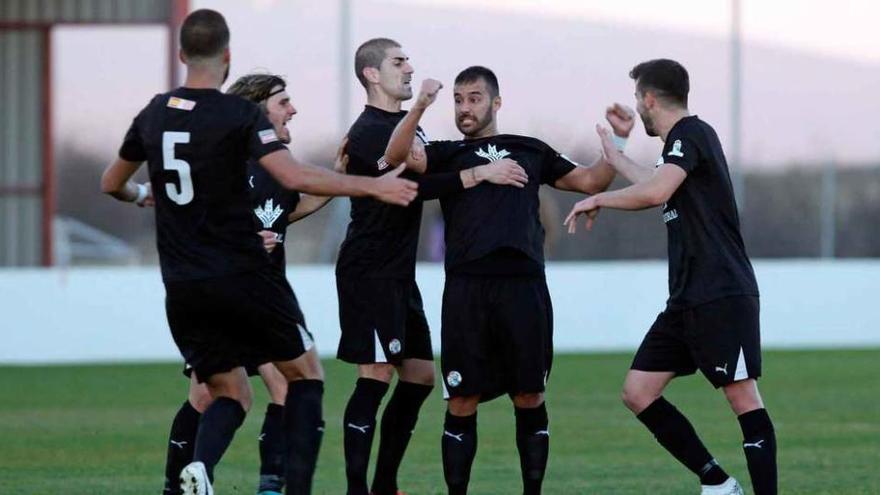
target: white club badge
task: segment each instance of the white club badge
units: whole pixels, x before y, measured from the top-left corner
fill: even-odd
[[[454,388],[461,384],[462,378],[461,374],[457,371],[451,371],[447,376],[446,380],[449,387]]]
[[[390,341],[388,347],[389,348],[389,352],[393,355],[399,354],[401,350],[401,342],[397,339],[395,338]]]

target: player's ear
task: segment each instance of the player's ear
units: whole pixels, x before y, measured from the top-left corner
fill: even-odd
[[[380,80],[380,72],[378,68],[372,67],[365,67],[362,72],[364,77],[369,83],[378,84]]]
[[[493,99],[492,104],[493,111],[497,112],[501,107],[502,105],[502,99],[500,95],[499,96],[495,96]]]
[[[223,56],[223,60],[225,64],[229,65],[231,61],[231,52],[229,47],[224,48]]]
[[[178,53],[179,58],[180,62],[184,64],[185,66],[187,63],[187,59],[182,49],[180,49]]]

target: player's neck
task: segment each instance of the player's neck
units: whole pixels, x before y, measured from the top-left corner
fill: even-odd
[[[186,78],[183,86],[192,89],[219,89],[222,85],[224,81],[224,76],[225,68],[203,67],[198,67],[190,66],[188,68]]]
[[[661,140],[665,142],[668,134],[675,125],[682,119],[690,115],[688,108],[678,108],[661,114],[655,119],[655,129],[661,138]]]
[[[464,136],[464,140],[472,140],[485,138],[492,137],[498,135],[497,125],[494,121],[492,124],[487,126],[474,134]]]
[[[399,99],[382,92],[373,91],[368,96],[367,104],[385,111],[393,113],[401,112],[401,107],[402,101]]]

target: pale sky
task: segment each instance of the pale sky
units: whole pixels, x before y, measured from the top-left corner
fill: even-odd
[[[880,2],[874,0],[740,0],[742,34],[746,39],[867,62],[880,62],[880,35],[876,29],[880,15]],[[480,9],[524,12],[533,15],[578,18],[593,21],[601,20],[640,26],[721,36],[727,36],[729,32],[733,0],[549,0],[545,1],[525,0],[399,0],[399,3],[436,5],[467,9]],[[266,6],[278,3],[278,0],[255,0],[256,4]]]
[[[504,132],[532,134],[565,149],[595,149],[593,128],[606,104],[614,100],[632,104],[632,88],[627,73],[636,61],[662,56],[680,59],[692,74],[692,109],[713,124],[724,142],[730,135],[729,25],[731,0],[580,0],[529,1],[521,0],[351,0],[351,32],[347,58],[362,41],[379,35],[399,39],[415,63],[417,80],[429,76],[448,81],[467,64],[489,64],[501,77],[506,106],[500,121]],[[880,158],[880,142],[874,122],[880,111],[880,38],[873,23],[880,17],[880,3],[858,0],[742,0],[743,64],[743,148],[749,165],[815,163],[834,158],[849,163],[876,163]],[[289,89],[300,112],[290,124],[296,151],[306,154],[329,150],[361,109],[365,95],[353,76],[350,57],[340,65],[339,0],[193,0],[191,8],[215,8],[225,15],[232,31],[232,78],[259,68],[288,76]],[[163,27],[62,26],[53,31],[54,114],[57,138],[113,156],[128,124],[153,94],[167,91],[167,33]],[[451,98],[444,98],[425,120],[432,138],[458,138],[451,117]],[[646,156],[657,152],[658,143],[637,129],[629,148]],[[341,108],[339,94],[346,86],[352,95],[348,109]],[[846,108],[848,127],[841,132],[839,108]]]

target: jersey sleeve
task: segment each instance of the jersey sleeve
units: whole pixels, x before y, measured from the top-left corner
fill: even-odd
[[[563,177],[575,169],[579,165],[566,156],[558,152],[547,144],[541,169],[541,184],[553,185],[559,179]]]
[[[424,201],[436,199],[456,193],[464,190],[464,186],[461,180],[460,172],[440,172],[442,173],[424,174],[413,174],[413,177],[406,177],[418,182],[418,199]]]
[[[387,127],[375,125],[369,125],[360,128],[355,132],[350,132],[348,138],[349,139],[346,150],[350,158],[349,164],[350,172],[358,175],[379,176],[387,172],[389,167],[384,159],[386,147],[392,133]]]
[[[430,141],[424,146],[426,157],[427,173],[432,173],[445,172],[449,171],[450,161],[455,151],[458,147],[456,141]]]
[[[692,173],[697,167],[699,163],[699,150],[696,144],[694,137],[685,131],[677,129],[673,129],[667,137],[663,152],[662,159],[663,163],[670,163],[678,166],[684,170],[688,174]]]
[[[147,157],[145,148],[140,130],[140,122],[142,113],[134,118],[131,125],[126,133],[119,151],[119,157],[126,161],[139,163],[145,161]]]
[[[270,153],[286,148],[275,131],[272,124],[261,110],[253,103],[253,107],[250,112],[249,123],[245,128],[246,135],[248,142],[248,154],[250,158],[257,160]]]

